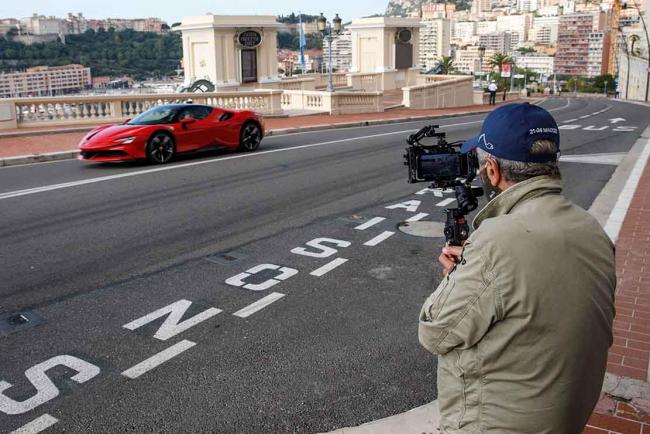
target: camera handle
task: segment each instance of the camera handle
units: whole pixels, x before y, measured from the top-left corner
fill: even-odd
[[[444,231],[445,238],[448,245],[458,246],[462,246],[464,242],[468,239],[470,230],[469,225],[466,220],[465,215],[475,210],[478,206],[478,202],[477,197],[483,196],[483,189],[479,187],[473,187],[469,185],[460,185],[454,187],[455,194],[458,208],[447,208],[442,211],[446,213],[446,219]]]

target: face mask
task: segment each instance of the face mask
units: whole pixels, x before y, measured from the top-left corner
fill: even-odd
[[[479,170],[479,173],[483,186],[488,201],[490,201],[500,194],[501,190],[497,187],[492,185],[488,177],[486,173],[487,164]]]

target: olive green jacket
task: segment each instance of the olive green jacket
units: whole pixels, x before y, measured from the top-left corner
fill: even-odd
[[[426,301],[420,314],[419,340],[427,350],[438,355],[437,383],[442,433],[580,433],[599,397],[606,367],[608,349],[611,344],[616,280],[614,246],[596,220],[561,194],[561,181],[546,177],[536,177],[514,185],[491,201],[478,214],[473,223],[475,230],[465,245],[461,260]]]

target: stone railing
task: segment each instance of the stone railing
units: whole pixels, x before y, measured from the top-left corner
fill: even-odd
[[[315,88],[325,88],[328,83],[328,73],[308,73],[304,74],[297,75],[294,77],[304,78],[308,78],[313,79],[315,84]],[[348,85],[347,72],[336,72],[332,74],[332,79],[334,87],[347,87]],[[310,90],[308,89],[302,89],[305,90]]]
[[[135,95],[71,96],[36,98],[0,99],[0,129],[6,129],[93,124],[121,121],[139,114],[157,105],[172,103],[182,103],[190,100],[194,103],[211,105],[233,110],[250,109],[266,115],[281,114],[281,90],[255,90],[246,92],[183,93],[169,94]]]
[[[317,81],[314,77],[292,77],[290,78],[283,78],[282,80],[274,81],[263,83],[255,83],[253,87],[260,89],[269,89],[292,90],[315,90]]]
[[[433,80],[429,83],[406,87],[402,88],[403,94],[403,105],[409,108],[416,109],[443,108],[465,106],[469,106],[474,103],[473,96],[472,81],[472,77],[466,76],[448,76],[444,80]]]
[[[382,89],[381,82],[381,73],[351,73],[347,75],[347,82],[350,87],[355,90],[370,91],[377,91]]]
[[[367,92],[339,91],[331,93],[324,91],[285,91],[282,96],[281,101],[283,110],[301,110],[328,113],[333,115],[375,112],[383,112],[383,92]]]
[[[391,70],[383,72],[369,73],[349,73],[347,76],[348,82],[348,86],[355,90],[374,91],[386,91],[400,89],[403,87],[417,84],[420,71],[418,68],[412,68],[405,70]]]

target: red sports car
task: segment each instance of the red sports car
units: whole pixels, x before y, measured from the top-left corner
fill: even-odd
[[[193,104],[170,104],[155,107],[122,124],[101,126],[88,133],[82,140],[79,146],[81,151],[78,159],[85,161],[103,161],[101,162],[147,159],[154,164],[163,164],[169,162],[178,153],[188,152],[210,147],[222,147],[247,151],[256,151],[264,135],[264,127],[262,117],[255,112],[246,110],[238,111]]]

